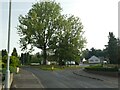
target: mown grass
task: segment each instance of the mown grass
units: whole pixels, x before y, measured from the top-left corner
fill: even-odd
[[[30,67],[38,68],[38,69],[51,71],[59,70],[72,69],[78,69],[82,67],[78,66],[74,66],[76,65],[72,66],[74,65],[70,66],[65,66],[53,65],[41,65],[37,66],[32,66]]]

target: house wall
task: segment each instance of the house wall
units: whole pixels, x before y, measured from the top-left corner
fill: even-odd
[[[100,63],[100,60],[88,60],[89,63]]]

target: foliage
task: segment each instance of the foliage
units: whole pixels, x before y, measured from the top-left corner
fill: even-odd
[[[16,67],[11,66],[9,67],[10,69],[10,73],[16,73]],[[6,73],[6,68],[2,68],[2,74],[5,75]]]
[[[40,62],[44,59],[39,55],[41,54],[37,53],[34,55],[32,55],[31,60],[30,62],[33,63],[42,63]]]
[[[94,55],[98,57],[103,57],[104,59],[104,60],[108,61],[108,63],[112,64],[116,64],[120,63],[120,54],[119,56],[120,52],[120,40],[116,38],[115,37],[113,33],[114,32],[109,32],[108,41],[108,45],[105,45],[105,49],[102,50],[98,49],[91,48],[90,50],[87,49],[83,51],[82,56],[82,58],[88,59],[92,56]]]
[[[108,58],[111,64],[117,64],[118,63],[117,58],[118,49],[117,51],[118,46],[117,42],[118,44],[118,42],[113,33],[114,32],[109,32],[109,37],[108,35],[109,42],[108,40],[108,45],[106,45],[107,55],[108,53]]]
[[[10,59],[10,66],[16,67],[20,66],[20,63],[19,58],[15,57],[16,56],[11,56]]]
[[[94,55],[98,57],[104,57],[105,55],[104,50],[92,48],[90,50],[88,49],[84,50],[82,54],[82,58],[88,59]]]
[[[17,57],[18,57],[17,51],[16,48],[14,48],[12,54],[10,55]]]
[[[2,52],[0,50],[0,62],[2,59]]]
[[[54,36],[56,28],[55,23],[57,23],[57,19],[60,15],[61,8],[59,4],[55,3],[54,1],[52,2],[53,1],[48,2],[44,1],[46,2],[42,2],[38,3],[40,2],[35,3],[32,7],[33,8],[29,10],[28,14],[23,17],[21,14],[19,18],[20,25],[18,27],[19,35],[22,36],[20,40],[21,45],[22,49],[22,50],[26,49],[29,44],[31,45],[31,50],[33,46],[34,46],[43,50],[44,54],[44,63],[46,63],[46,50],[48,46],[49,48],[49,42],[51,41]]]
[[[118,39],[118,43],[117,46],[118,44],[117,51],[117,61],[119,65],[120,63],[120,39]]]
[[[27,45],[31,45],[31,51],[34,46],[42,50],[43,51],[44,63],[45,65],[48,54],[47,56],[47,51],[52,50],[53,54],[54,53],[58,60],[56,61],[60,62],[63,60],[79,60],[80,56],[80,52],[82,51],[82,48],[84,48],[85,38],[83,38],[83,30],[82,32],[83,26],[79,18],[78,17],[74,17],[73,15],[69,17],[66,16],[68,15],[61,15],[61,10],[62,10],[59,4],[53,1],[48,1],[50,2],[44,1],[46,2],[39,2],[35,3],[29,11],[27,15],[24,16],[20,15],[19,20],[20,25],[18,25],[18,30],[20,37],[21,35],[20,42],[21,46],[22,50],[23,50],[27,49]]]
[[[32,63],[40,63],[43,59],[42,55],[39,53],[34,54],[34,55],[27,53],[21,53],[20,62],[21,60],[22,65],[24,65]]]
[[[7,64],[7,60],[8,56],[4,55],[6,56],[2,57],[3,67],[3,69],[6,65]]]
[[[2,51],[2,61],[5,65],[7,62],[8,54],[6,50],[7,49],[3,50]]]
[[[0,73],[2,69],[2,65],[4,64],[2,61],[2,60],[0,60]]]
[[[10,73],[16,73],[16,67],[20,66],[20,62],[17,54],[17,51],[14,47],[13,51],[12,55],[14,55],[10,57],[10,65],[9,70],[10,68]],[[2,50],[2,62],[0,61],[2,64],[2,81],[6,80],[5,79],[6,70],[7,66],[6,68],[7,64],[8,54],[6,50]]]
[[[4,81],[5,80],[6,68],[5,66],[3,69],[2,67],[2,81]],[[18,73],[16,71],[16,67],[11,66],[9,67],[10,69],[10,73]]]
[[[29,64],[31,60],[31,55],[28,53],[21,53],[21,55],[20,60],[22,65]]]
[[[113,68],[103,67],[99,65],[97,66],[91,66],[85,67],[85,71],[86,70],[99,71],[106,71],[104,72],[110,71],[111,72],[118,71],[118,68],[114,67]]]
[[[72,16],[68,17],[66,15],[66,17],[62,22],[64,23],[60,23],[61,28],[63,28],[63,31],[59,30],[58,30],[57,34],[58,34],[56,37],[56,43],[57,43],[55,47],[57,48],[54,49],[55,53],[55,54],[58,59],[59,63],[61,62],[62,64],[62,61],[78,61],[80,59],[80,55],[86,41],[84,37],[83,36],[83,32],[84,34],[83,30],[82,32],[83,26],[79,18],[77,17]]]
[[[2,57],[4,57],[4,56],[9,54],[7,52],[5,48],[3,51],[2,49]]]

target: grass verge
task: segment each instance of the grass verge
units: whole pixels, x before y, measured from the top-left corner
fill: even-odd
[[[30,67],[38,68],[38,69],[51,71],[59,70],[72,69],[80,69],[82,67],[78,66],[72,66],[74,65],[70,66],[65,66],[53,65],[41,65],[37,66],[32,66]]]

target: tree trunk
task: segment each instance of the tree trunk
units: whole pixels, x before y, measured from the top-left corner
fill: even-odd
[[[47,54],[46,51],[46,44],[44,44],[44,51],[43,49],[44,55],[44,59],[43,64],[46,65]]]

